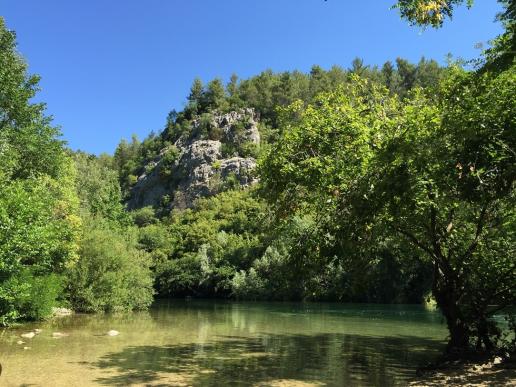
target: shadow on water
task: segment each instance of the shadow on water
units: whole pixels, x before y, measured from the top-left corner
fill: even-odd
[[[340,334],[321,334],[317,335],[263,335],[247,338],[243,337],[221,336],[212,342],[156,346],[138,346],[128,347],[119,352],[107,354],[91,365],[106,370],[107,375],[95,381],[104,385],[126,385],[137,384],[172,385],[165,375],[187,375],[188,385],[205,386],[250,385],[290,379],[327,385],[376,385],[387,386],[404,384],[406,380],[415,376],[415,368],[436,356],[442,348],[442,343],[435,340],[407,336],[389,337],[391,338]]]

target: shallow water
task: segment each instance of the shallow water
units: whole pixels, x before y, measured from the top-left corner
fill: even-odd
[[[273,303],[231,303],[211,301],[171,301],[160,303],[147,312],[118,315],[76,315],[49,322],[0,331],[0,361],[3,367],[0,386],[87,386],[91,385],[200,386],[301,386],[316,385],[339,386],[379,386],[402,385],[415,375],[415,367],[433,359],[442,349],[446,331],[438,312],[428,311],[419,306],[395,305]],[[21,339],[19,335],[39,327],[43,332],[31,339]],[[109,337],[105,333],[112,328],[121,332],[119,336]],[[54,331],[69,335],[61,338],[52,338]],[[21,340],[26,344],[17,344]]]

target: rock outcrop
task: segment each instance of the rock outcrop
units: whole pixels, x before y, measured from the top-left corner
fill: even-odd
[[[252,176],[256,165],[255,158],[243,155],[239,149],[242,145],[256,147],[260,145],[260,134],[258,128],[257,119],[253,109],[245,109],[224,114],[213,116],[209,124],[218,139],[209,139],[201,135],[197,135],[181,138],[173,145],[162,150],[157,158],[146,165],[145,172],[139,177],[131,192],[131,197],[128,203],[129,210],[149,206],[161,206],[165,200],[169,207],[181,209],[191,207],[197,198],[213,195],[227,188],[229,183],[238,184],[245,187],[256,183],[256,178]],[[202,133],[200,125],[207,125],[199,119],[192,122],[192,133]],[[170,153],[174,153],[174,158],[170,157]],[[230,148],[229,152],[224,149]]]

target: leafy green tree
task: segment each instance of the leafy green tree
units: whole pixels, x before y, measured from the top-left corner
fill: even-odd
[[[417,67],[406,60],[401,58],[396,59],[397,70],[400,80],[400,89],[399,93],[403,96],[406,96],[408,92],[415,86],[417,77]]]
[[[491,350],[498,330],[488,319],[496,310],[488,308],[493,304],[503,307],[514,302],[514,195],[514,125],[514,69],[497,76],[468,74],[460,71],[443,84],[439,100],[435,101],[416,90],[403,105],[384,90],[357,79],[343,89],[319,96],[313,105],[294,104],[286,113],[284,136],[271,150],[261,163],[260,174],[265,191],[278,207],[278,215],[313,211],[322,227],[315,245],[325,255],[339,253],[350,264],[361,264],[372,257],[370,248],[395,237],[400,244],[407,243],[413,251],[426,256],[434,267],[433,293],[447,321],[450,334],[449,349],[468,349],[473,342],[478,350]]]
[[[136,182],[137,175],[142,163],[142,159],[140,155],[140,150],[141,144],[136,135],[133,135],[130,143],[123,139],[120,142],[115,151],[113,161],[118,172],[119,180],[124,198],[128,195],[131,188]]]
[[[358,58],[353,59],[352,64],[350,71],[352,73],[363,77],[367,76],[368,70],[368,66],[365,66],[363,61],[362,59],[357,57]]]
[[[383,79],[384,84],[391,93],[396,93],[399,91],[400,83],[399,75],[391,62],[387,61],[383,66],[381,71]]]
[[[455,7],[466,3],[469,8],[473,5],[473,0],[398,0],[398,1],[395,7],[398,8],[402,16],[410,21],[411,23],[421,25],[429,25],[435,27],[441,27],[446,18],[451,18]]]
[[[81,208],[86,214],[106,218],[112,221],[119,222],[124,221],[126,217],[122,203],[122,198],[117,173],[109,164],[110,160],[102,161],[102,159],[82,152],[77,152],[73,155],[77,172],[77,191],[81,204]]]
[[[144,251],[138,248],[136,230],[120,227],[116,227],[113,223],[98,217],[87,217],[84,222],[84,230],[80,250],[80,259],[67,275],[67,286],[70,303],[75,310],[86,312],[98,312],[123,311],[145,309],[151,304],[153,293],[153,277],[150,269],[151,263],[149,255]]]
[[[3,18],[0,18],[0,40],[1,44],[0,61],[0,83],[2,86],[2,92],[0,96],[0,130],[4,131],[8,127],[22,127],[27,126],[35,120],[41,117],[44,108],[44,104],[31,104],[30,99],[37,93],[39,78],[37,75],[28,75],[26,64],[16,51],[16,36],[14,32],[7,29]]]
[[[32,319],[46,317],[59,294],[57,283],[60,275],[77,260],[78,238],[81,224],[78,215],[78,202],[74,186],[75,173],[72,162],[65,151],[57,128],[51,126],[51,120],[44,115],[44,105],[30,102],[37,90],[38,77],[27,75],[27,66],[16,50],[15,33],[6,29],[4,22],[0,17],[0,162],[2,166],[0,192],[0,325],[6,325],[18,319]]]
[[[484,64],[488,69],[506,69],[514,64],[516,49],[516,1],[512,0],[498,0],[504,10],[496,17],[501,22],[505,32],[492,41],[492,47],[486,50]],[[399,9],[401,16],[405,18],[415,25],[436,27],[437,28],[442,26],[446,18],[452,18],[455,7],[466,3],[468,8],[472,6],[474,2],[473,0],[398,0],[394,7]]]
[[[259,239],[261,227],[260,220],[263,209],[262,203],[253,198],[247,191],[227,191],[212,198],[200,199],[194,208],[178,212],[173,212],[170,219],[165,224],[169,240],[160,245],[169,247],[167,259],[160,262],[156,267],[158,292],[163,295],[228,296],[231,292],[231,279],[238,269],[247,269],[261,248]]]
[[[187,100],[188,100],[187,106],[185,110],[188,119],[192,118],[199,113],[202,109],[202,101],[204,97],[204,87],[201,78],[195,78],[190,90],[190,93]]]
[[[131,215],[135,224],[139,227],[144,227],[156,223],[157,221],[156,215],[154,209],[149,206],[148,207],[144,207],[137,210],[131,212]]]
[[[231,74],[230,80],[226,86],[226,90],[228,97],[229,110],[236,110],[243,107],[243,102],[240,98],[238,93],[239,87],[238,81],[239,82],[238,76],[235,74]]]
[[[218,77],[208,83],[206,87],[206,91],[203,97],[203,111],[207,109],[211,111],[212,110],[223,112],[227,109],[228,105],[226,99],[226,92],[222,81]]]
[[[438,86],[440,81],[444,75],[444,71],[435,60],[431,60],[427,61],[423,56],[419,62],[416,69],[416,74],[415,85],[419,87],[428,88],[434,88]]]
[[[312,67],[309,75],[310,83],[309,87],[311,96],[315,96],[321,92],[329,90],[329,86],[327,77],[325,71],[319,66],[316,65]]]

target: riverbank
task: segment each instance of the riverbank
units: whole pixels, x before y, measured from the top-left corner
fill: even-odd
[[[450,364],[445,368],[428,371],[424,371],[421,376],[409,383],[409,386],[423,386],[427,387],[448,386],[469,386],[473,387],[500,386],[516,386],[516,363],[505,365],[499,363],[499,358],[493,361],[489,361],[482,363],[466,363]]]

